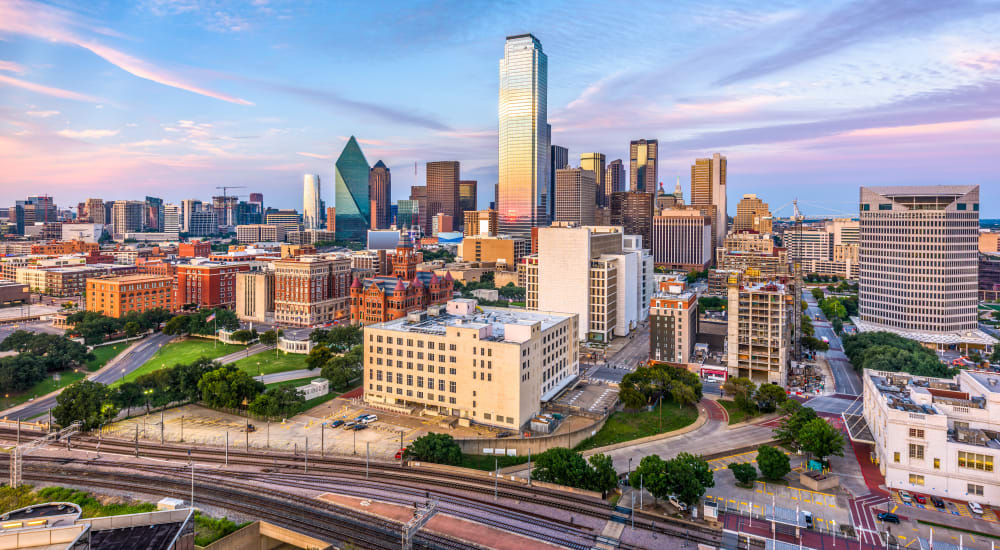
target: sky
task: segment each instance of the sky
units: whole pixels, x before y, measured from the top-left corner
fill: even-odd
[[[266,206],[302,209],[302,174],[319,173],[327,205],[334,205],[334,163],[349,136],[356,135],[370,165],[381,159],[392,169],[392,200],[408,198],[410,185],[423,185],[427,161],[460,160],[463,179],[478,179],[481,207],[491,201],[497,174],[498,65],[506,35],[534,33],[548,56],[548,111],[555,144],[568,147],[572,166],[578,165],[580,153],[596,151],[627,161],[629,139],[659,139],[659,178],[670,192],[678,176],[688,197],[691,161],[718,152],[727,155],[730,214],[742,193],[757,193],[780,216],[789,216],[794,197],[805,215],[856,215],[859,185],[979,184],[982,218],[1000,218],[1000,1],[815,1],[637,2],[541,1],[324,2],[265,0],[140,0],[132,2],[0,0],[0,205],[47,192],[64,208],[93,196],[109,200],[158,196],[170,202],[217,195],[216,186],[247,186],[229,193],[262,192]]]

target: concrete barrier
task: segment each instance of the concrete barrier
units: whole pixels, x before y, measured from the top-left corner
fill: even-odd
[[[408,465],[413,468],[446,472],[481,477],[485,479],[494,477],[494,473],[485,471],[461,467],[422,462],[412,462]],[[602,494],[598,492],[534,480],[533,479],[532,486],[592,497],[599,500],[603,498]],[[506,475],[501,471],[501,479],[527,486],[528,482],[527,478],[516,477],[512,475]]]
[[[463,453],[492,456],[497,455],[520,456],[527,456],[529,449],[532,454],[537,454],[554,447],[560,447],[573,448],[584,440],[596,434],[605,424],[607,417],[603,417],[592,425],[564,433],[524,438],[456,439]],[[487,448],[490,452],[484,452]]]
[[[260,550],[267,550],[288,545],[298,548],[305,549],[327,550],[333,548],[329,543],[267,522],[256,521],[204,547],[195,546],[196,549],[205,550],[243,550],[249,548]]]

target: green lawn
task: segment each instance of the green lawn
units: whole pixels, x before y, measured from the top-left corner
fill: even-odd
[[[326,395],[309,400],[302,404],[292,416],[299,414],[328,401],[359,386],[361,382],[360,380],[353,384],[344,392],[339,392],[332,390]],[[304,378],[279,382],[264,385],[266,389],[270,389],[285,386],[292,386],[297,387],[306,385],[312,381],[321,378],[317,377],[308,378]]]
[[[87,362],[88,371],[96,371],[108,363],[112,359],[122,352],[134,342],[122,342],[122,343],[98,347],[93,350],[94,359]]]
[[[264,352],[238,360],[233,364],[238,368],[245,371],[255,377],[261,374],[268,374],[284,372],[292,370],[307,369],[306,361],[307,355],[301,354],[289,354],[281,353],[276,357],[274,351],[264,351]],[[258,361],[260,369],[258,372]]]
[[[80,380],[86,376],[86,372],[75,372],[71,370],[58,372],[60,379],[58,382],[53,379],[52,373],[45,379],[23,392],[18,394],[13,394],[8,398],[4,397],[2,402],[5,409],[26,402],[29,398],[42,396]]]
[[[201,357],[213,359],[245,349],[243,345],[217,344],[212,340],[194,339],[190,339],[168,344],[159,349],[153,357],[142,366],[124,377],[124,381],[130,381],[161,368],[190,363]],[[121,378],[111,385],[121,384]]]
[[[468,468],[486,471],[494,471],[498,461],[500,469],[510,466],[518,465],[527,463],[527,456],[500,456],[496,457],[487,455],[475,455],[463,454],[460,466]]]
[[[575,449],[581,451],[672,431],[693,423],[698,418],[698,410],[692,406],[686,406],[680,409],[672,401],[664,400],[661,408],[657,407],[652,411],[632,412],[614,412],[604,426],[597,434],[583,441]]]
[[[748,420],[747,412],[737,408],[734,401],[730,400],[718,400],[717,402],[726,409],[729,417],[729,424],[736,424]]]

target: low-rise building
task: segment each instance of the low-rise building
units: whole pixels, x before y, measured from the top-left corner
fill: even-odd
[[[213,262],[198,258],[188,263],[183,263],[175,265],[175,291],[174,302],[178,308],[190,304],[196,304],[200,307],[233,309],[236,301],[236,277],[238,273],[250,271],[249,263],[229,263]]]
[[[30,298],[29,286],[22,283],[0,280],[0,306],[7,306],[26,303]]]
[[[861,432],[859,439],[873,445],[876,462],[885,478],[887,487],[996,506],[1000,505],[1000,459],[1000,374],[965,369],[952,379],[917,377],[906,374],[865,370],[863,378],[863,415],[870,434],[852,428],[852,436]]]
[[[190,258],[197,257],[208,257],[211,253],[211,243],[206,241],[193,240],[195,241],[184,242],[178,244],[178,256]]]
[[[173,278],[154,275],[135,274],[125,276],[87,279],[86,302],[86,309],[112,317],[119,318],[131,311],[142,312],[153,309],[161,308],[169,310],[173,309]]]
[[[515,270],[518,263],[527,254],[528,244],[523,238],[477,236],[464,238],[458,246],[458,257],[467,262],[477,262],[496,263],[498,269]]]
[[[784,284],[774,282],[750,284],[731,281],[728,291],[727,320],[728,362],[729,376],[749,378],[757,383],[785,383],[791,336],[790,324],[794,295]]]
[[[250,225],[240,225],[236,227],[237,239],[239,243],[248,244],[262,242],[276,242],[285,240],[285,228],[276,224],[252,224]]]
[[[687,363],[693,354],[698,326],[698,298],[697,293],[687,290],[684,283],[677,281],[665,281],[660,284],[659,292],[654,293],[650,301],[650,317],[649,360],[683,363]]]
[[[579,375],[577,315],[500,308],[478,307],[475,299],[457,299],[424,311],[415,311],[401,318],[364,327],[364,397],[367,402],[406,410],[427,409],[440,414],[458,417],[461,421],[518,430],[540,411],[540,407]]]

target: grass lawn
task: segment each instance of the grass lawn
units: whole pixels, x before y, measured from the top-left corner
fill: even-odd
[[[662,404],[662,429],[660,418],[661,409],[657,406],[653,411],[631,412],[614,412],[604,426],[597,434],[585,440],[578,445],[575,450],[582,451],[672,431],[693,423],[698,417],[697,407],[689,406],[680,409],[672,401],[664,400]]]
[[[361,381],[359,380],[342,393],[331,389],[329,394],[309,400],[302,404],[291,416],[300,414],[310,409],[335,398],[342,394],[360,386]],[[286,386],[290,386],[297,387],[306,385],[313,380],[319,379],[319,377],[306,378],[290,380],[268,384],[264,385],[266,389],[269,389]]]
[[[92,372],[97,370],[105,365],[112,359],[122,352],[134,342],[123,342],[118,344],[96,347],[92,352],[95,358],[87,362],[88,370]]]
[[[462,460],[461,467],[475,469],[485,471],[494,471],[497,463],[494,461],[498,461],[500,469],[510,466],[518,465],[527,463],[527,456],[501,456],[497,457],[486,455],[476,455],[462,454]]]
[[[9,397],[2,400],[5,409],[25,402],[32,397],[40,397],[58,389],[69,385],[84,378],[87,374],[84,372],[75,372],[70,370],[57,373],[60,377],[60,381],[55,381],[52,374],[42,381],[36,384],[27,390],[19,394],[14,394]]]
[[[264,351],[264,352],[237,360],[234,364],[237,368],[245,371],[252,376],[256,377],[260,374],[270,374],[302,369],[307,369],[306,361],[307,355],[303,354],[292,354],[280,353],[277,357],[273,351]],[[258,371],[258,361],[260,364],[260,371]]]
[[[131,373],[125,376],[125,381],[131,381],[145,374],[167,367],[171,367],[180,364],[190,363],[201,357],[213,359],[245,349],[244,345],[216,344],[212,340],[190,339],[168,344],[159,349],[145,364]],[[121,378],[111,385],[121,384]]]
[[[729,424],[734,424],[748,420],[748,416],[746,412],[737,408],[734,401],[730,400],[720,400],[716,401],[726,409],[729,416]]]

